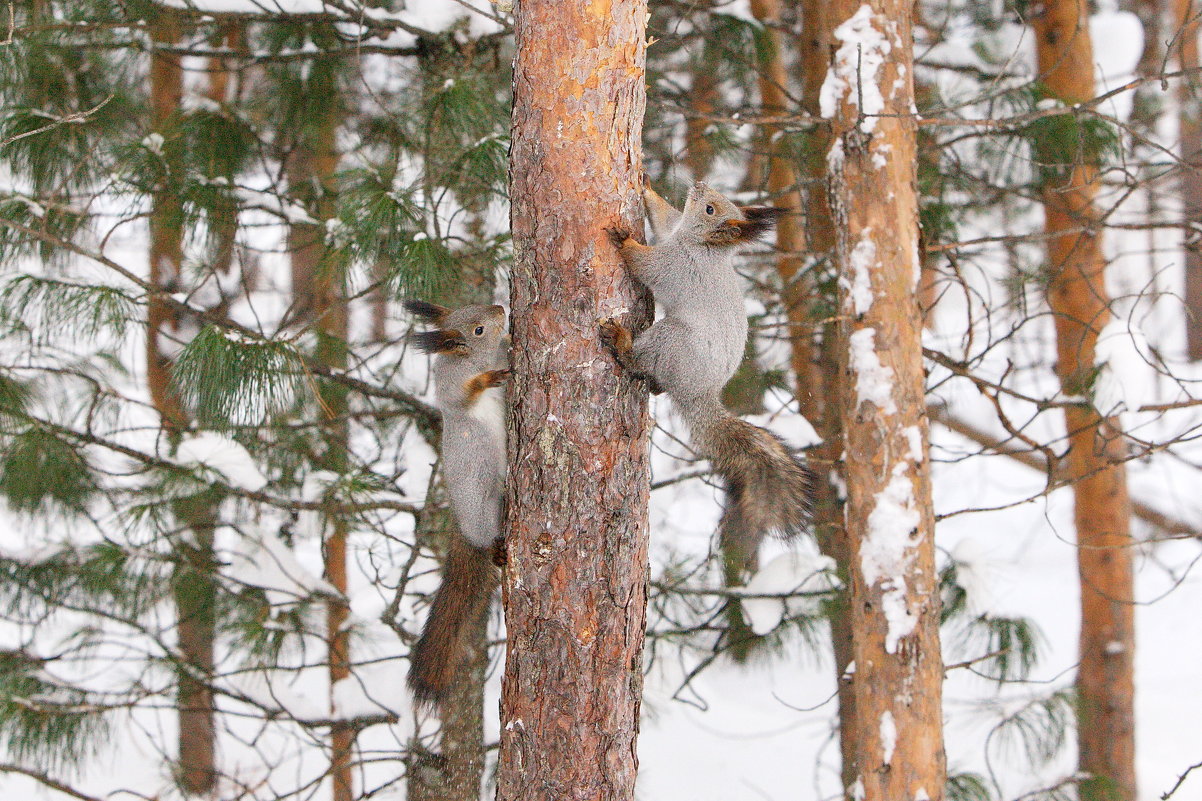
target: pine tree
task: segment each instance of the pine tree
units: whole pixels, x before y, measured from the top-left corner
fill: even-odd
[[[935,584],[934,522],[931,503],[920,311],[917,306],[918,212],[915,179],[916,121],[910,111],[913,101],[911,5],[903,2],[839,3],[832,8],[835,51],[824,89],[834,99],[832,149],[828,157],[831,205],[836,223],[840,305],[844,318],[840,341],[846,349],[842,362],[848,379],[842,424],[847,498],[845,512],[850,545],[850,616],[855,670],[851,680],[854,703],[855,780],[846,790],[848,798],[882,801],[904,797],[943,798],[946,778],[941,701],[943,670],[939,636],[939,601]]]
[[[604,231],[607,226],[640,227],[641,134],[644,103],[645,1],[626,0],[601,8],[584,3],[529,0],[517,6],[510,191],[514,257],[511,285],[513,356],[512,398],[507,540],[508,561],[503,587],[508,642],[502,699],[498,799],[575,798],[633,799],[637,762],[635,747],[640,713],[647,574],[648,423],[645,390],[615,367],[598,339],[598,318],[625,308],[645,325],[651,308],[635,291]]]
[[[1136,799],[1134,717],[1134,585],[1130,510],[1120,420],[1102,416],[1091,405],[1071,405],[1064,408],[1069,445],[1066,468],[1073,487],[1081,597],[1080,663],[1077,676],[1079,768],[1093,778],[1081,787],[1083,798]],[[1048,302],[1055,315],[1059,380],[1066,394],[1078,394],[1088,385],[1094,369],[1096,336],[1111,318],[1104,278],[1106,262],[1094,199],[1098,190],[1098,153],[1089,151],[1090,138],[1077,133],[1077,117],[1065,115],[1070,130],[1060,132],[1071,158],[1042,161],[1057,172],[1048,176],[1042,192],[1047,238]],[[1083,0],[1056,0],[1034,20],[1040,76],[1051,99],[1072,105],[1094,97],[1093,53]]]

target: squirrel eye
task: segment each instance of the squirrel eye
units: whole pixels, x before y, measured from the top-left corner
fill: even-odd
[[[477,326],[474,332],[476,336],[482,336],[484,332],[484,326]]]
[[[709,215],[713,215],[714,213],[714,207],[711,205],[707,205],[706,208],[706,214]]]

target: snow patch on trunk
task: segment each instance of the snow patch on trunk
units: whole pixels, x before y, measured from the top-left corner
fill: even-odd
[[[896,414],[897,408],[892,396],[894,370],[889,367],[882,365],[875,351],[875,329],[869,327],[854,332],[849,339],[849,348],[850,366],[856,378],[857,403],[872,402],[886,414]]]
[[[892,49],[892,44],[874,24],[874,16],[870,6],[864,3],[854,15],[835,29],[834,38],[840,45],[829,68],[820,92],[820,114],[826,118],[833,118],[841,101],[857,106],[861,116],[859,127],[865,133],[871,134],[875,128],[878,116],[884,109],[884,98],[879,84],[881,68]]]
[[[918,620],[907,606],[905,575],[912,561],[918,540],[912,537],[920,525],[921,517],[913,494],[913,485],[906,461],[894,465],[889,483],[876,496],[874,507],[868,518],[868,529],[861,548],[861,569],[866,586],[871,587],[880,582],[882,590],[882,606],[887,622],[886,653],[896,653],[899,640],[913,632]]]
[[[874,298],[871,283],[872,271],[879,266],[876,244],[871,237],[872,227],[865,227],[861,232],[860,239],[853,248],[849,259],[850,277],[843,275],[839,278],[847,293],[847,299],[853,313],[858,316],[866,314],[871,308]]]

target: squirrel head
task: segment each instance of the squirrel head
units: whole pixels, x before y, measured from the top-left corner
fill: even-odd
[[[436,329],[410,335],[409,339],[419,350],[428,353],[461,358],[476,355],[483,355],[491,360],[506,337],[506,316],[504,308],[498,305],[472,305],[453,310],[424,301],[408,300],[404,305],[407,310],[423,321],[436,326]]]
[[[786,210],[780,208],[761,206],[737,206],[703,182],[698,182],[690,189],[682,214],[682,221],[701,241],[710,246],[729,247],[747,243],[755,239],[772,228],[776,221]]]

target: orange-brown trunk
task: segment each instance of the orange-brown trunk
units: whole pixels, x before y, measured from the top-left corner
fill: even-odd
[[[511,162],[511,219],[515,254],[511,280],[513,352],[508,502],[508,563],[502,584],[508,637],[501,709],[501,735],[497,798],[502,801],[586,798],[595,801],[629,801],[634,798],[642,683],[641,659],[646,615],[649,433],[645,388],[618,368],[600,343],[598,319],[633,310],[628,316],[639,329],[649,322],[651,305],[629,279],[604,230],[615,225],[641,232],[641,141],[645,96],[646,0],[525,0],[517,5]]]
[[[836,223],[843,365],[848,381],[842,406],[844,470],[847,487],[845,518],[850,551],[850,624],[855,671],[852,677],[854,774],[847,789],[848,798],[882,801],[923,797],[941,801],[946,778],[941,701],[943,670],[939,636],[940,606],[935,562],[921,343],[921,316],[916,297],[920,273],[915,165],[916,123],[913,113],[911,3],[902,0],[844,1],[831,4],[831,18],[837,26],[854,17],[874,31],[858,30],[842,42],[835,28],[836,63],[845,80],[835,93],[833,152],[829,159],[830,197]],[[863,53],[863,43],[881,37],[891,45],[887,52]],[[876,70],[860,67],[878,55],[883,58]],[[861,106],[876,95],[882,99],[881,108]]]
[[[1102,419],[1091,407],[1077,406],[1065,410],[1070,447],[1064,465],[1074,484],[1074,517],[1077,531],[1081,602],[1080,664],[1077,677],[1079,769],[1098,779],[1082,788],[1082,797],[1135,801],[1133,678],[1134,636],[1133,577],[1130,526],[1130,510],[1121,433],[1117,420]],[[1061,182],[1045,186],[1043,193],[1049,269],[1048,301],[1055,318],[1059,377],[1066,394],[1081,394],[1093,372],[1097,334],[1110,318],[1104,278],[1105,263],[1100,223],[1094,200],[1097,188],[1097,168],[1078,163]],[[1070,105],[1094,97],[1093,58],[1085,0],[1058,0],[1045,4],[1043,13],[1034,20],[1040,74],[1049,93]]]

